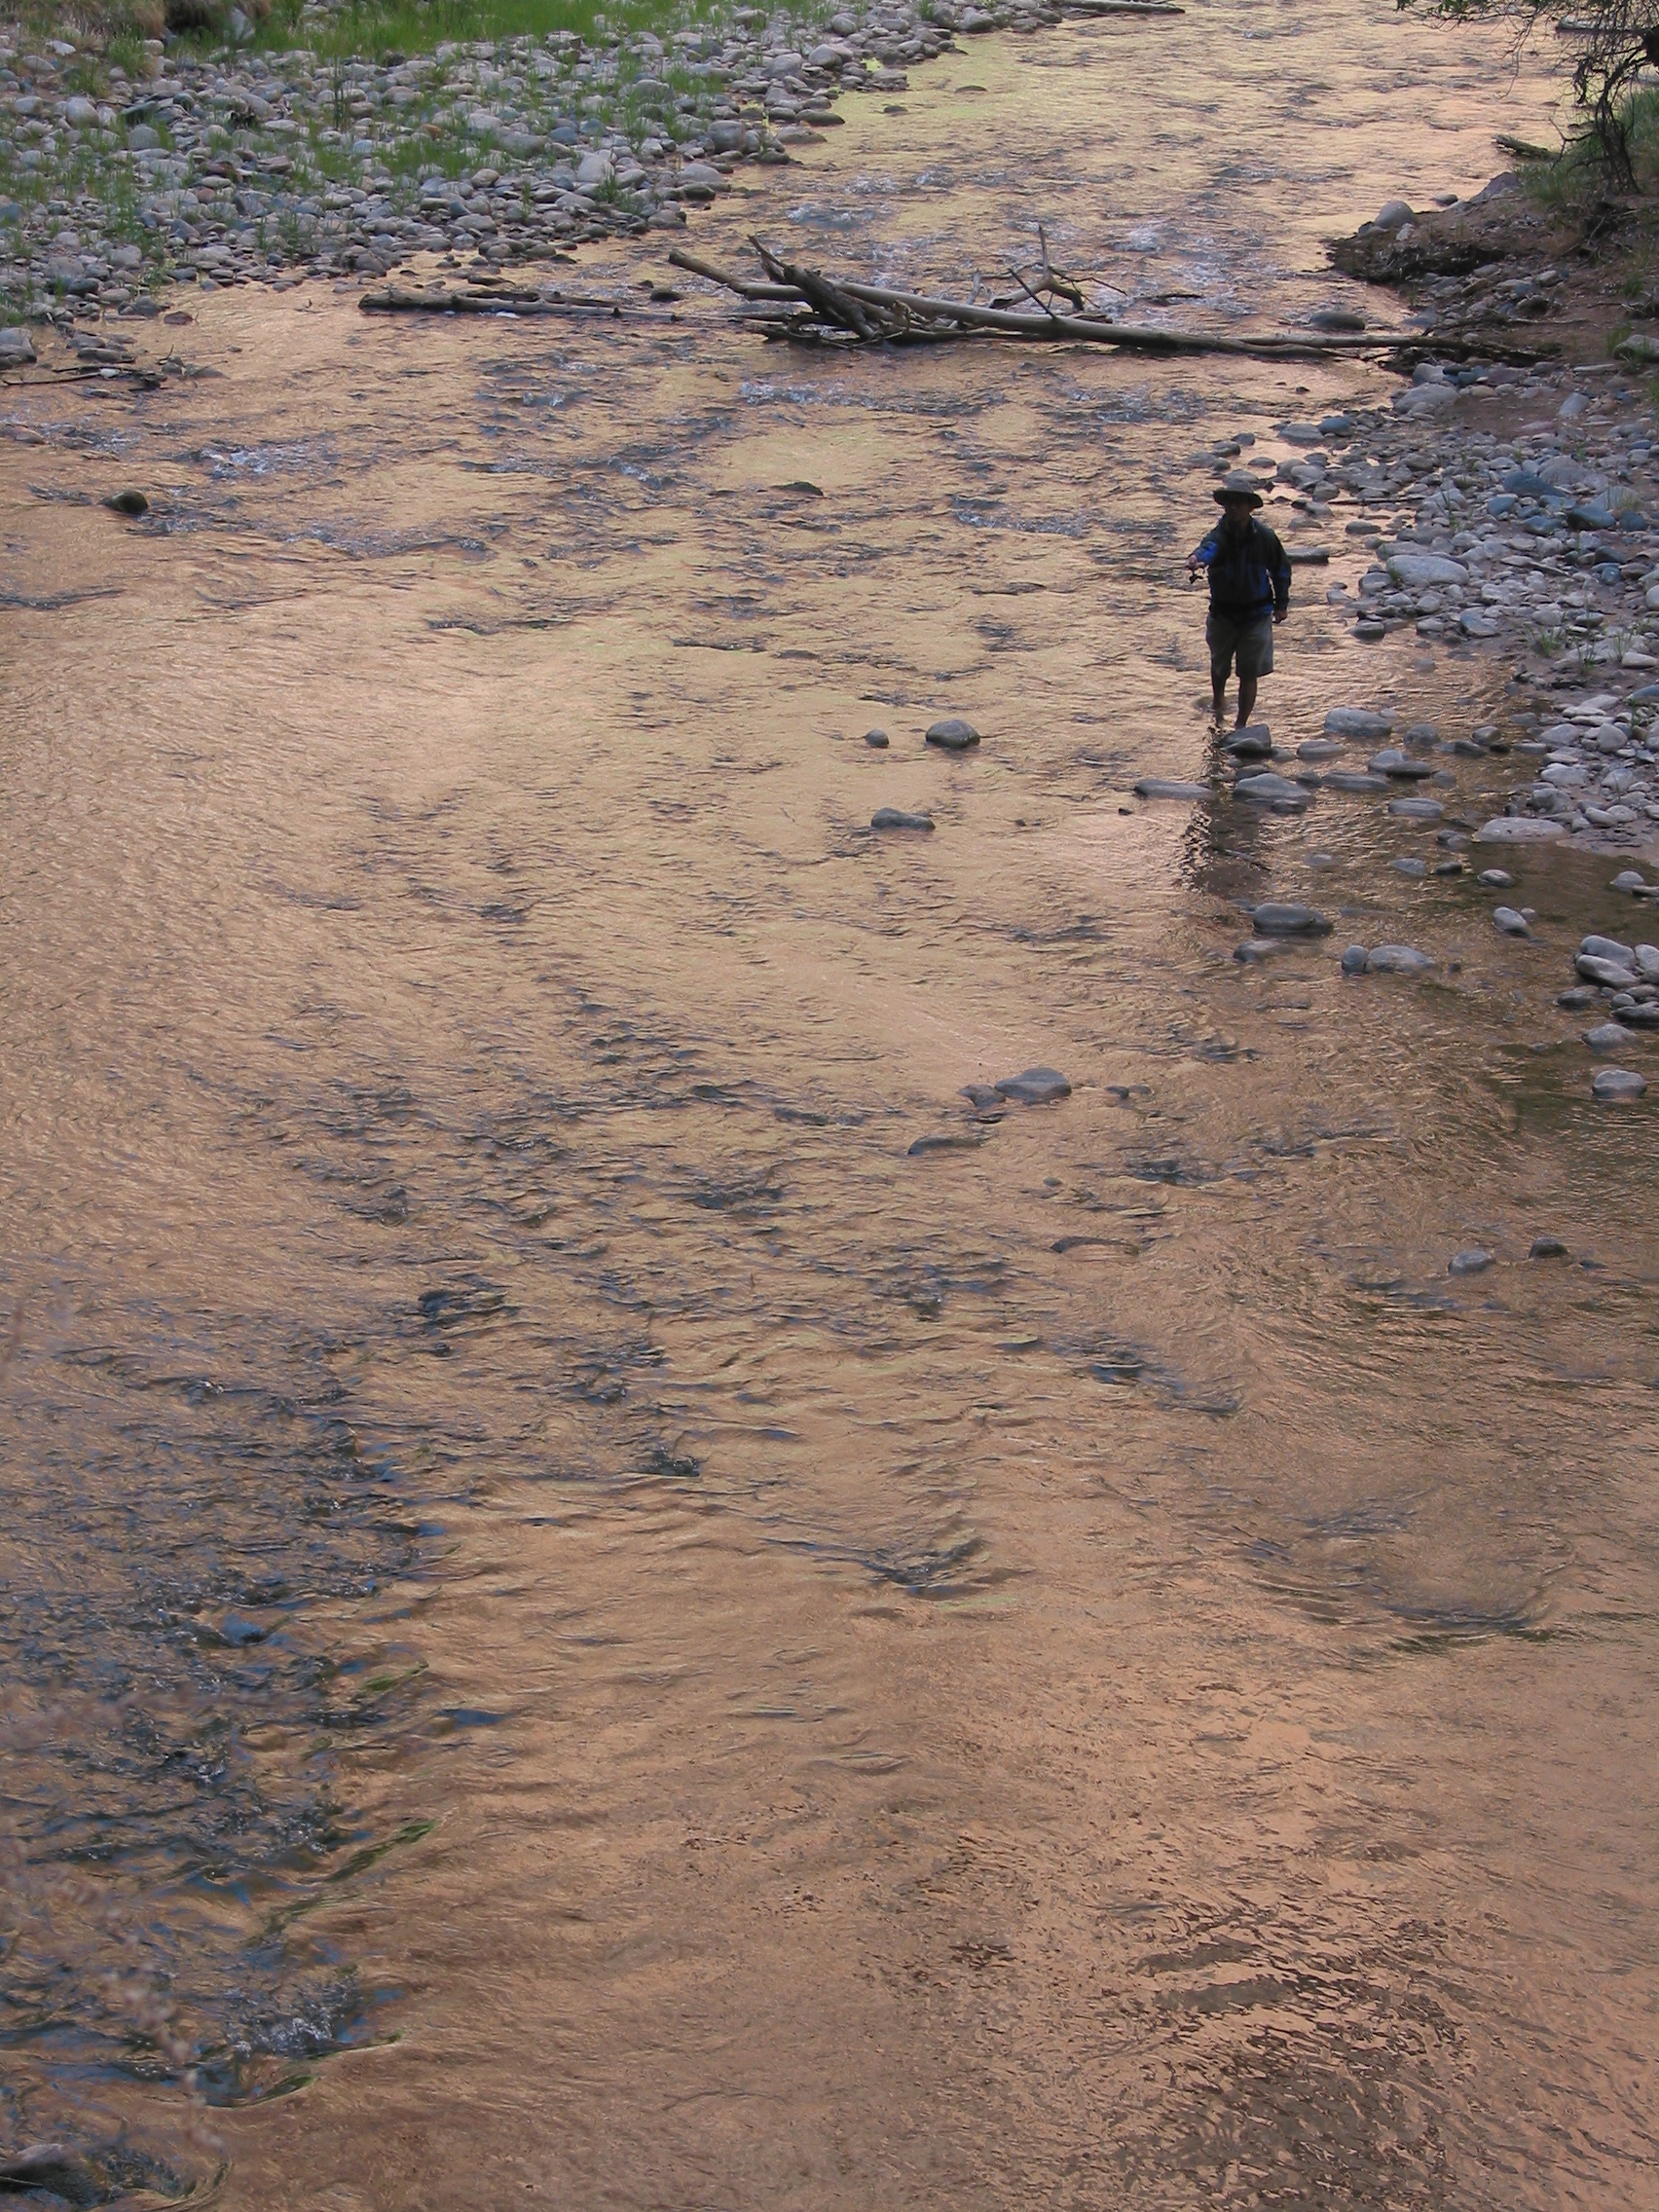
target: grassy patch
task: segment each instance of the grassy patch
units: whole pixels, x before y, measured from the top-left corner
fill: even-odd
[[[1595,138],[1586,131],[1568,141],[1560,154],[1550,160],[1525,163],[1520,170],[1525,188],[1541,204],[1557,212],[1570,213],[1601,198],[1609,187],[1607,161]],[[1639,89],[1619,111],[1628,133],[1632,161],[1640,192],[1646,194],[1659,189],[1659,87]]]

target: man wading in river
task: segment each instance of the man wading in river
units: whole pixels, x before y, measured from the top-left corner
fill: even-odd
[[[1225,689],[1235,658],[1238,677],[1237,728],[1247,725],[1255,705],[1260,676],[1273,670],[1273,628],[1288,612],[1291,574],[1289,562],[1277,535],[1254,515],[1263,503],[1247,477],[1231,474],[1213,496],[1223,506],[1222,518],[1188,559],[1189,579],[1208,568],[1210,602],[1205,637],[1210,649],[1214,715],[1218,724],[1225,720]]]

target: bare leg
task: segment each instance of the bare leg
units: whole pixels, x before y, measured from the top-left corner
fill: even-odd
[[[1227,673],[1223,672],[1218,678],[1212,670],[1212,692],[1214,719],[1218,725],[1224,725],[1226,717],[1226,694]]]
[[[1239,682],[1237,727],[1243,727],[1250,721],[1257,696],[1258,678],[1240,676]]]

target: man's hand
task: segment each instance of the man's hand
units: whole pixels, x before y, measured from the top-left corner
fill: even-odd
[[[1189,581],[1197,580],[1200,572],[1200,565],[1196,559],[1190,558],[1187,565],[1187,571]]]
[[[1282,625],[1287,618],[1288,608],[1274,608],[1273,620],[1275,626]]]

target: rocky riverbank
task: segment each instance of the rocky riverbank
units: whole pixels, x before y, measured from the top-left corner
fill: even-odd
[[[170,280],[210,284],[389,272],[413,255],[439,256],[485,270],[553,259],[582,241],[681,226],[686,205],[714,198],[741,161],[777,162],[839,121],[835,102],[848,92],[890,96],[904,91],[906,67],[946,51],[957,34],[1055,22],[1063,11],[1049,1],[886,0],[813,22],[740,7],[728,22],[657,36],[648,30],[437,46],[434,53],[332,61],[308,49],[229,48],[216,54],[152,39],[136,66],[0,27],[0,322],[152,313],[157,293]]]

